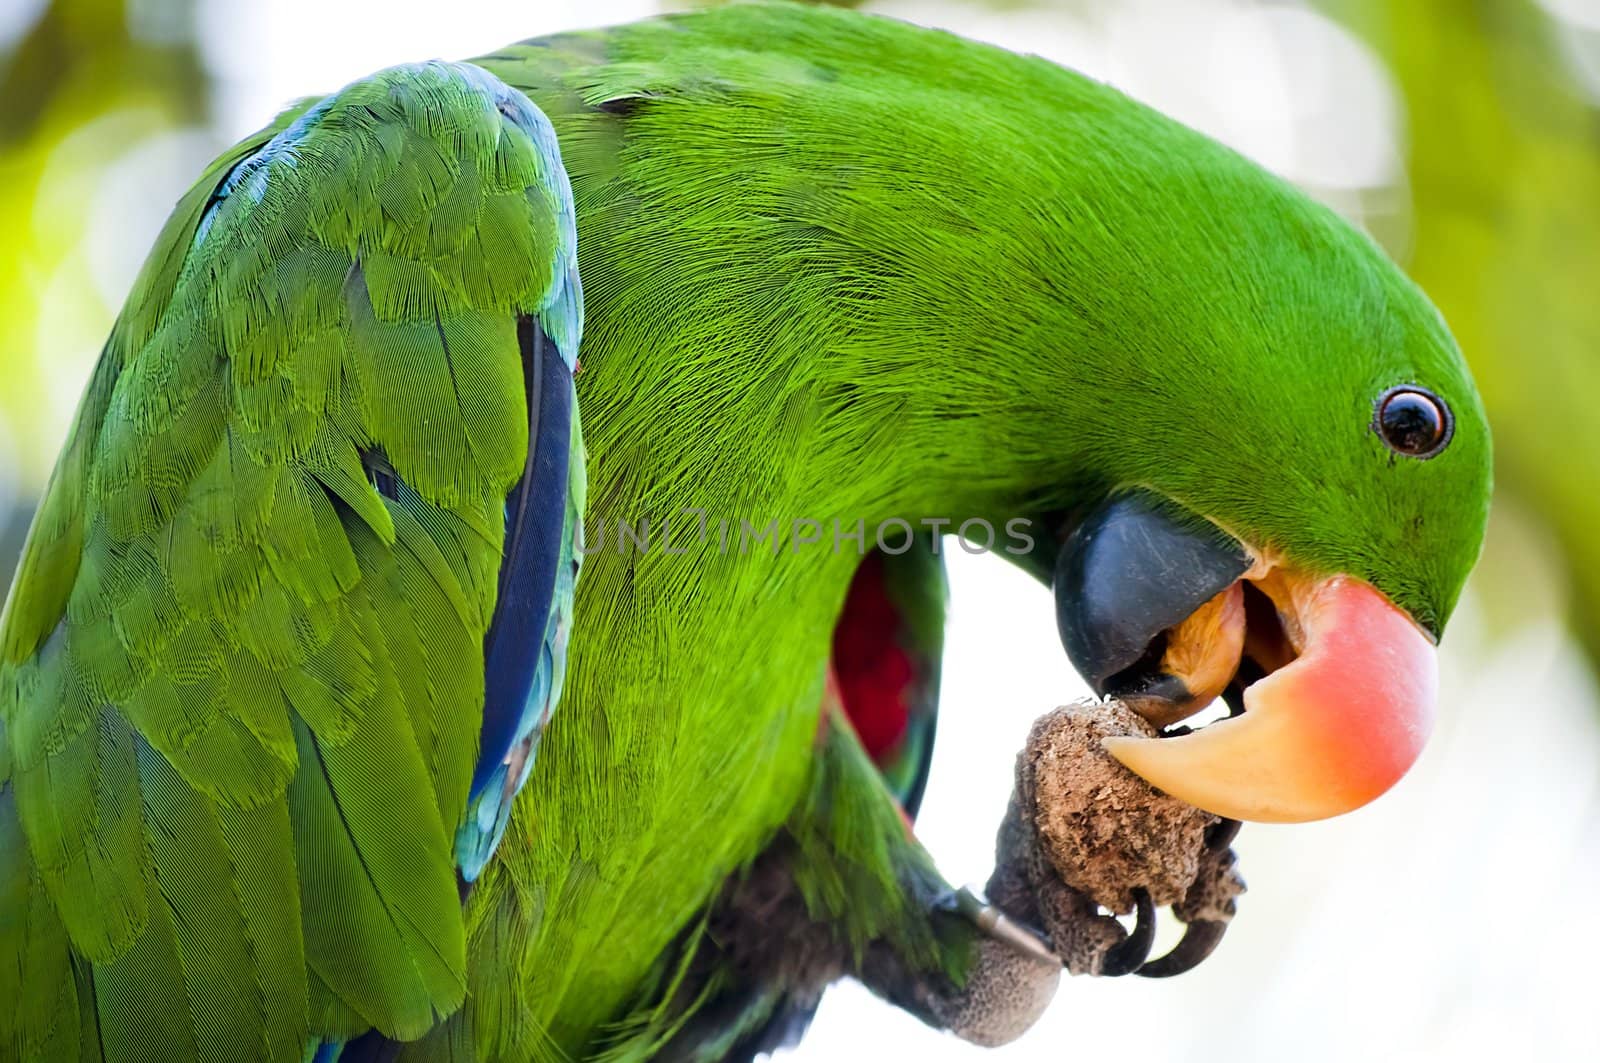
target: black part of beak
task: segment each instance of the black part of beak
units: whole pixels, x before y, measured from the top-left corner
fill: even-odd
[[[1110,681],[1154,652],[1158,661],[1163,647],[1156,640],[1245,573],[1250,561],[1242,545],[1226,533],[1150,492],[1134,492],[1113,497],[1089,514],[1071,533],[1057,557],[1054,584],[1058,623],[1063,644],[1073,664],[1099,694],[1120,693]]]

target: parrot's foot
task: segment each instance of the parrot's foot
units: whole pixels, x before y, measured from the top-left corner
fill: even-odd
[[[976,1045],[1009,1043],[1034,1024],[1052,1000],[1063,974],[1170,976],[1191,969],[1216,947],[1244,888],[1229,845],[1239,825],[1193,808],[1150,787],[1103,750],[1107,735],[1154,735],[1153,728],[1120,703],[1083,703],[1058,710],[1037,721],[1017,765],[1016,787],[997,839],[997,862],[983,898],[968,890],[952,890],[894,814],[875,821],[892,865],[874,865],[819,831],[836,823],[811,810],[833,804],[822,799],[791,819],[754,863],[732,874],[702,920],[686,930],[679,962],[662,966],[661,997],[642,1001],[639,1012],[655,1016],[643,1035],[655,1059],[704,1059],[714,1045],[719,1058],[745,1059],[788,1043],[801,1032],[828,984],[852,975],[884,999]],[[855,770],[872,771],[847,729],[835,729],[832,748],[852,754],[825,762],[838,773],[819,775],[820,794],[834,796]],[[1150,961],[1158,908],[1167,906],[1189,929],[1170,954]],[[1133,913],[1132,930],[1118,919]]]
[[[1062,964],[1075,975],[1170,977],[1193,968],[1214,950],[1236,910],[1236,898],[1245,888],[1230,845],[1240,825],[1195,809],[1152,788],[1104,752],[1102,738],[1129,733],[1153,738],[1154,728],[1118,702],[1082,703],[1060,709],[1037,721],[1017,765],[1017,786],[997,840],[997,867],[987,887],[991,905],[1007,915],[1010,928],[1037,927]],[[1156,907],[1169,906],[1188,931],[1168,955],[1146,962],[1154,937]],[[1129,931],[1115,916],[1134,912],[1136,925]]]
[[[957,982],[908,971],[894,956],[872,955],[862,979],[886,997],[971,1042],[988,1046],[1007,1043],[1032,1026],[1053,997],[1063,968],[1076,975],[1169,977],[1195,967],[1215,948],[1235,910],[1235,899],[1244,889],[1230,845],[1239,825],[1193,808],[1150,787],[1105,753],[1100,740],[1114,734],[1154,735],[1154,729],[1121,703],[1069,705],[1037,721],[1017,765],[1017,785],[997,837],[997,862],[983,898],[965,889],[948,896],[944,906],[963,914],[982,934],[963,980]],[[1171,953],[1151,961],[1157,907],[1168,906],[1189,929]],[[1136,918],[1130,930],[1117,917],[1131,913]]]
[[[984,1047],[996,1047],[1011,1042],[1029,1029],[1040,1017],[1051,1002],[1061,979],[1061,965],[1054,959],[1045,960],[1019,949],[1001,938],[980,940],[960,987],[926,979],[914,986],[917,994],[901,1004],[970,1043]]]

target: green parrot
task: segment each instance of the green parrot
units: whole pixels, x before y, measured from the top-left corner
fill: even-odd
[[[828,982],[851,975],[928,1021],[985,1044],[1020,1033],[1059,972],[1013,941],[1020,925],[951,891],[907,825],[928,779],[944,605],[940,529],[982,540],[1053,585],[1064,649],[1098,692],[1123,698],[1167,735],[1111,742],[1118,759],[1161,789],[1225,818],[1298,822],[1352,810],[1392,785],[1421,752],[1437,699],[1433,649],[1481,547],[1490,490],[1490,433],[1464,361],[1435,309],[1366,236],[1236,154],[1096,82],[1048,63],[879,17],[785,4],[745,4],[517,44],[480,60],[396,67],[294,108],[220,157],[175,208],[107,341],[31,532],[0,626],[0,1000],[0,1057],[28,1060],[743,1059],[794,1040]],[[1221,696],[1235,714],[1194,731],[1178,723]]]

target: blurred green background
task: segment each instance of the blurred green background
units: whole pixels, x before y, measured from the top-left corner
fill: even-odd
[[[1006,1053],[1013,1058],[1300,1059],[1598,1058],[1585,994],[1600,937],[1586,909],[1600,887],[1600,715],[1592,678],[1600,657],[1600,60],[1600,0],[1037,0],[889,0],[859,6],[1041,54],[1099,77],[1240,149],[1366,226],[1431,294],[1461,340],[1484,392],[1497,438],[1497,501],[1487,552],[1445,649],[1445,725],[1421,768],[1393,797],[1334,826],[1247,832],[1242,847],[1254,889],[1239,928],[1206,972],[1169,985],[1067,986],[1047,1024]],[[376,67],[429,55],[470,56],[523,36],[640,17],[665,6],[646,0],[528,0],[516,4],[403,0],[0,0],[0,582],[3,586],[95,355],[165,212],[213,154],[296,96],[329,90]],[[958,569],[943,734],[924,831],[936,855],[981,880],[1013,750],[1030,717],[1060,698],[1065,665],[1050,664],[1013,715],[963,737],[961,701],[993,701],[995,662],[1055,653],[1046,601],[996,629],[991,595],[1013,575]],[[803,1055],[854,1059],[895,1052],[968,1059],[971,1053],[847,992],[832,996]],[[969,772],[984,742],[996,800],[964,816],[959,794],[940,804],[938,782]]]

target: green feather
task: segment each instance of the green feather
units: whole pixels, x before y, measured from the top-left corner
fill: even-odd
[[[81,956],[94,961],[111,959],[125,951],[143,930],[149,912],[145,897],[150,871],[135,762],[135,737],[125,718],[108,708],[62,749],[16,771],[15,777],[17,810],[28,841],[27,852],[37,868]]]
[[[567,268],[548,173],[526,129],[495,106],[509,92],[473,69],[436,64],[392,70],[288,114],[223,157],[178,206],[108,343],[30,539],[0,633],[0,698],[6,754],[0,779],[0,829],[8,858],[0,888],[0,989],[23,1004],[0,1038],[28,1058],[154,1058],[302,1060],[309,1044],[378,1030],[413,1039],[459,1008],[466,992],[466,942],[451,843],[465,807],[483,708],[483,642],[497,591],[506,499],[524,467],[529,427],[516,320],[544,312]],[[403,487],[398,503],[378,493],[362,461],[379,452]]]

